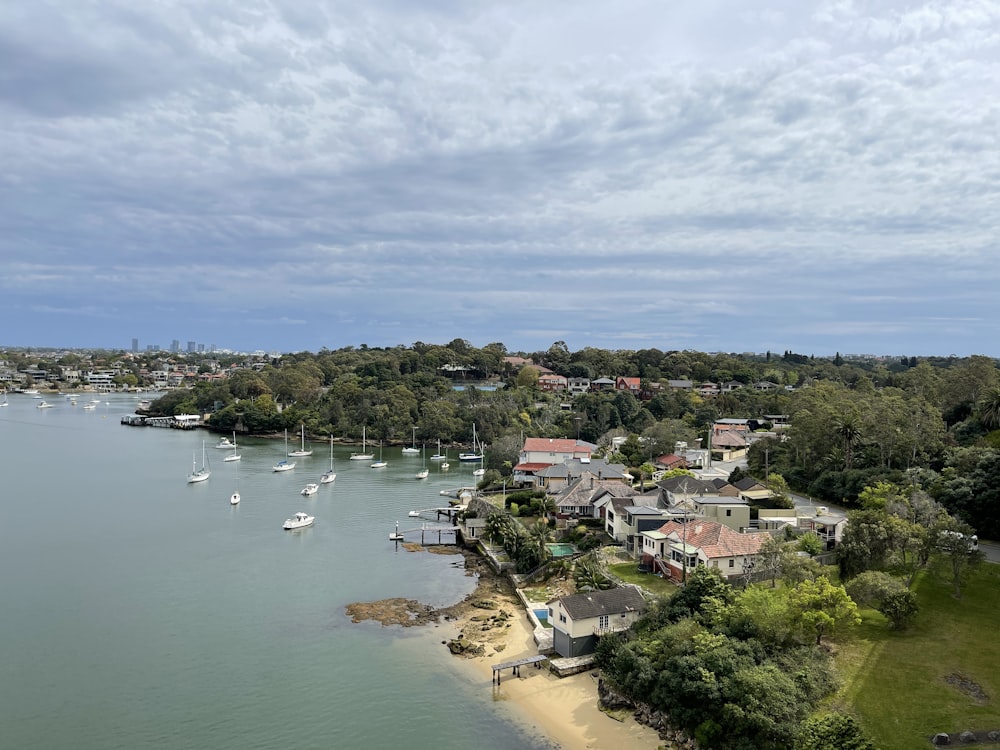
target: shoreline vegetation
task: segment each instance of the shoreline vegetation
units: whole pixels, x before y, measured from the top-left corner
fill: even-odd
[[[406,544],[410,552],[463,555],[467,575],[478,577],[476,589],[456,604],[437,608],[407,598],[394,598],[348,604],[345,613],[356,623],[372,620],[384,626],[417,627],[445,625],[448,637],[440,641],[441,650],[473,687],[492,690],[493,702],[504,702],[514,721],[542,730],[554,749],[563,750],[614,748],[618,750],[651,750],[664,745],[656,730],[638,723],[629,712],[605,711],[599,706],[598,685],[595,669],[561,679],[546,669],[522,668],[518,677],[505,670],[500,685],[493,685],[493,665],[537,654],[532,628],[524,608],[506,577],[496,573],[475,553],[455,547],[423,547],[418,544]]]

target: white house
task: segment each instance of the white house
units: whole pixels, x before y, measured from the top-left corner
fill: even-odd
[[[573,657],[593,653],[600,635],[628,629],[646,609],[646,602],[635,588],[627,586],[606,590],[598,590],[561,597],[547,603],[549,609],[548,620],[553,629],[553,644],[555,651],[563,657]]]

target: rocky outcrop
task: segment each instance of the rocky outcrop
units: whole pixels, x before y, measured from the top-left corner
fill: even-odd
[[[653,709],[645,704],[639,704],[615,691],[612,687],[601,678],[598,682],[598,698],[600,707],[607,710],[634,709],[633,715],[636,721],[655,730],[664,743],[661,747],[665,750],[698,750],[698,744],[684,732],[672,726],[668,716],[662,712]]]

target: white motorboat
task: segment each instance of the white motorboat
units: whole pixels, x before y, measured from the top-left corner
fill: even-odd
[[[26,395],[30,395],[35,396],[39,394],[39,391],[36,389],[23,389],[21,392]]]
[[[416,473],[415,478],[418,479],[426,479],[429,475],[429,469],[424,468]]]
[[[360,453],[352,453],[350,456],[350,460],[370,460],[374,458],[374,455],[366,452],[366,427],[363,425],[363,436],[362,449]]]
[[[207,457],[205,451],[205,445],[203,440],[203,453],[202,464],[200,468],[197,465],[196,456],[193,456],[192,467],[192,472],[188,475],[187,483],[195,483],[207,480],[210,476],[211,472],[207,462]]]
[[[321,475],[320,482],[322,484],[333,482],[337,477],[334,467],[333,444],[333,437],[331,434],[330,441],[330,466],[329,470]]]
[[[272,467],[274,472],[282,472],[294,469],[296,464],[283,459],[280,460]],[[285,430],[285,442],[286,454],[288,453],[287,448],[287,430]]]
[[[235,432],[234,437],[232,441],[226,436],[221,437],[218,443],[214,447],[217,449],[228,449],[237,447],[235,440]]]
[[[485,473],[485,469],[481,467],[474,470],[473,473],[474,476],[483,476]]]
[[[240,492],[234,492],[230,498],[230,504],[235,505],[239,504],[241,500]]]
[[[415,434],[416,428],[415,425],[412,429],[412,443],[410,447],[404,447],[401,452],[405,455],[412,455],[417,454],[421,451],[415,447]]]
[[[44,400],[41,400],[36,406],[36,408],[41,409],[52,408],[52,405],[48,403]]]
[[[300,494],[304,496],[310,496],[316,494],[320,486],[316,483],[309,483],[301,490]]]
[[[95,410],[98,404],[94,403],[86,403],[82,406],[83,410]]]
[[[286,519],[283,526],[284,530],[292,530],[312,526],[316,518],[303,512],[296,512],[292,518]]]
[[[304,444],[304,422],[301,427],[301,445],[300,449],[294,450],[286,453],[290,457],[298,457],[311,456],[313,452],[312,449],[306,450]]]

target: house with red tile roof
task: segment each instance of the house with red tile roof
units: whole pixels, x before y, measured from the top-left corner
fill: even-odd
[[[615,390],[620,391],[627,391],[638,397],[641,390],[641,379],[637,377],[630,377],[618,376],[615,381]]]
[[[771,536],[766,532],[752,532],[740,533],[718,522],[698,518],[685,521],[672,520],[653,531],[642,531],[642,545],[641,560],[659,573],[676,581],[681,581],[685,576],[685,572],[701,565],[716,568],[728,580],[733,581],[742,576],[746,567],[752,567],[763,543]]]
[[[513,480],[522,484],[535,484],[536,473],[549,467],[562,464],[567,461],[589,461],[595,445],[580,440],[564,438],[534,438],[528,437],[525,441],[519,456],[518,464],[513,468]]]

